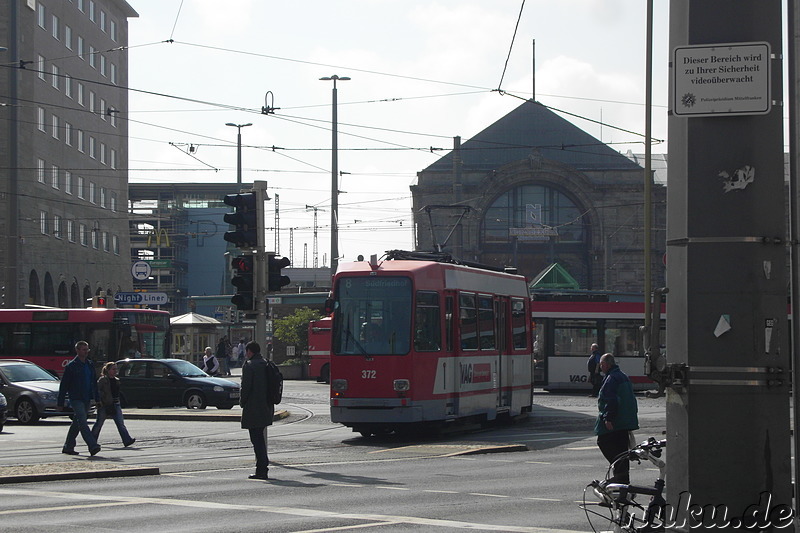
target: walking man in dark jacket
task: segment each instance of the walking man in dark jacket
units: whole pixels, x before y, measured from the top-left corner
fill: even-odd
[[[269,386],[267,362],[260,353],[260,345],[253,340],[245,346],[245,355],[246,361],[242,367],[241,391],[240,402],[242,409],[241,428],[248,429],[256,460],[256,469],[255,474],[250,475],[248,479],[268,480],[267,427],[272,424],[274,409],[269,392]]]
[[[597,437],[597,444],[605,457],[611,464],[622,453],[630,449],[630,432],[638,428],[638,405],[633,391],[633,387],[627,375],[621,371],[612,354],[606,353],[600,358],[600,369],[606,374],[601,387],[598,399],[598,406],[599,412],[595,426],[595,433]],[[612,481],[618,483],[629,484],[629,461],[625,459],[617,462],[614,467]]]
[[[88,356],[90,347],[86,341],[78,341],[75,346],[76,356],[65,368],[64,374],[60,383],[57,403],[59,411],[63,409],[67,395],[73,411],[72,423],[68,431],[65,443],[61,452],[68,455],[79,455],[75,449],[77,436],[79,432],[87,445],[92,456],[96,455],[101,449],[88,424],[88,414],[92,401],[99,402],[99,396],[97,386],[97,380],[93,362]]]
[[[589,397],[597,397],[603,380],[599,364],[602,354],[597,343],[591,344],[591,353],[587,361],[587,369],[589,373],[589,379],[592,386],[592,391]]]

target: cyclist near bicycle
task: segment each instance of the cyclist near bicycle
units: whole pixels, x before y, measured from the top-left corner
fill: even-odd
[[[628,484],[630,463],[627,458],[613,463],[618,455],[630,449],[630,432],[638,428],[638,404],[633,392],[633,387],[627,375],[621,371],[612,354],[606,353],[600,359],[600,369],[605,375],[598,397],[598,408],[599,412],[595,425],[595,432],[598,446],[605,457],[613,467],[613,477],[608,480],[611,482]]]

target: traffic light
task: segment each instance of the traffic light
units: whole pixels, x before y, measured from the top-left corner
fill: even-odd
[[[106,291],[101,291],[100,293],[92,298],[92,308],[113,308],[113,298],[106,296]]]
[[[227,241],[232,243],[239,248],[255,248],[258,244],[258,209],[264,207],[259,205],[258,196],[256,192],[246,192],[242,193],[226,195],[223,200],[225,204],[234,207],[235,212],[225,214],[223,220],[227,223],[235,226],[235,230],[226,232],[223,237]]]
[[[234,275],[231,281],[237,291],[235,295],[231,298],[231,302],[236,305],[239,311],[251,311],[255,309],[254,304],[254,256],[249,255],[232,258],[231,266],[234,271]]]
[[[268,291],[273,292],[281,291],[281,287],[288,285],[291,281],[289,277],[281,274],[281,269],[290,265],[291,261],[286,257],[279,258],[278,256],[270,254],[268,257],[268,266],[267,270],[268,274]]]

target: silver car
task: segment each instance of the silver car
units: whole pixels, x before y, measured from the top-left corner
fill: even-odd
[[[68,399],[62,411],[58,409],[57,402],[60,380],[49,372],[35,364],[21,359],[0,360],[0,391],[7,399],[9,414],[17,419],[21,424],[31,424],[36,422],[41,418],[52,416],[68,416],[72,414]]]

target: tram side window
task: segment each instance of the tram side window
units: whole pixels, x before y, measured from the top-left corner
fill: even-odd
[[[643,356],[643,351],[640,342],[640,336],[638,326],[641,321],[611,320],[607,320],[605,326],[605,343],[606,351],[613,353],[616,357],[625,356]]]
[[[441,351],[440,307],[437,293],[433,292],[418,291],[416,297],[415,331],[414,336],[414,342],[415,350],[420,351]]]
[[[513,298],[512,301],[512,326],[513,348],[516,349],[523,349],[527,348],[527,341],[528,337],[527,333],[526,322],[525,303],[523,299]]]
[[[454,324],[453,316],[454,310],[454,297],[448,294],[445,298],[445,326],[446,344],[445,349],[449,352],[453,352],[454,336],[454,330],[453,332]]]
[[[463,293],[459,295],[459,312],[460,322],[461,348],[465,350],[478,350],[477,321],[476,295],[472,294],[465,294]]]
[[[586,355],[590,353],[591,344],[597,342],[598,334],[597,321],[593,320],[574,320],[564,319],[555,321],[554,330],[554,355],[571,356]]]
[[[478,296],[478,316],[480,344],[480,349],[485,350],[494,350],[496,346],[495,343],[495,335],[494,326],[495,324],[492,298],[488,296]]]

